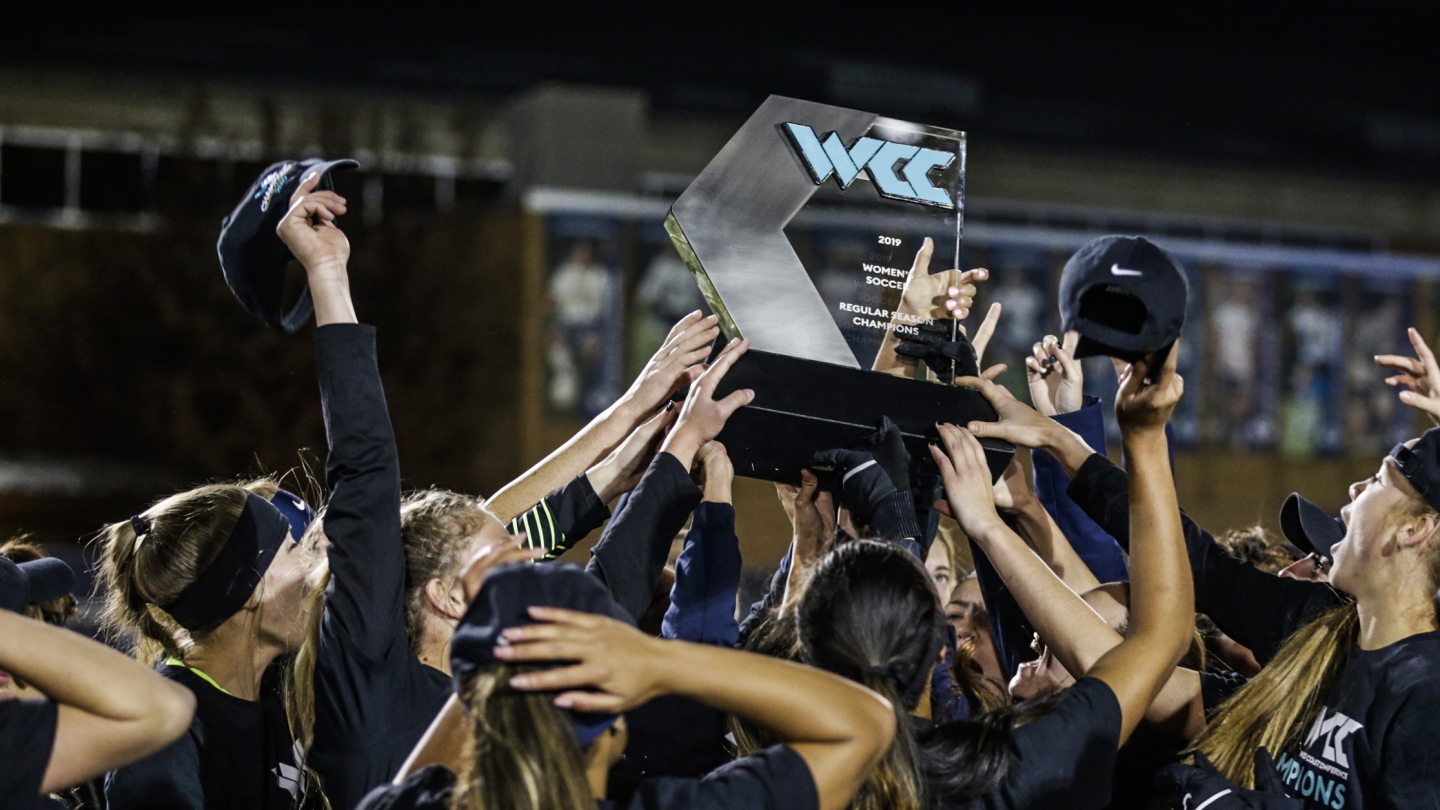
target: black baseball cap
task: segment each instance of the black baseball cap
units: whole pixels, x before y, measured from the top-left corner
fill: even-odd
[[[1096,239],[1081,247],[1065,265],[1060,283],[1059,298],[1063,331],[1078,331],[1080,338],[1075,357],[1106,355],[1134,362],[1172,345],[1182,335],[1188,298],[1188,280],[1179,263],[1169,253],[1144,237],[1111,235]]]
[[[313,158],[302,161],[283,161],[270,165],[250,187],[234,210],[223,221],[217,248],[226,283],[244,306],[274,328],[294,333],[311,317],[313,306],[307,285],[290,311],[282,315],[284,270],[293,256],[275,231],[289,206],[289,199],[304,177],[314,170],[322,173],[317,189],[334,191],[330,171],[340,168],[358,168],[360,164],[353,159],[327,160]]]
[[[1297,493],[1293,493],[1284,501],[1280,514],[1280,523],[1283,534],[1303,555],[1318,553],[1328,559],[1333,559],[1331,549],[1345,537],[1346,529],[1343,521],[1330,515],[1316,505]]]
[[[75,585],[75,576],[71,568],[62,560],[49,557],[22,563],[17,563],[0,556],[0,608],[14,612],[23,612],[28,605],[52,601],[71,594]]]
[[[1432,428],[1425,431],[1416,441],[1413,447],[1406,447],[1404,443],[1397,444],[1389,453],[1400,472],[1422,498],[1432,507],[1440,512],[1440,428]]]
[[[500,660],[493,655],[494,647],[509,644],[502,634],[507,628],[538,623],[527,613],[531,606],[546,606],[608,616],[633,625],[634,621],[612,598],[603,584],[576,565],[565,563],[543,564],[514,563],[500,566],[487,573],[480,591],[461,620],[451,640],[450,661],[457,692],[463,692],[463,684],[481,669]],[[582,747],[589,745],[614,723],[617,717],[613,714],[567,711]],[[568,664],[551,663],[539,665],[540,669],[551,669]]]

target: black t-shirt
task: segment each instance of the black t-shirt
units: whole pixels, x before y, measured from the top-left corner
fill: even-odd
[[[0,807],[26,809],[52,806],[40,793],[43,777],[49,763],[54,744],[58,714],[58,706],[47,700],[21,700],[12,699],[0,701]]]
[[[1083,678],[1069,688],[1051,712],[1014,730],[1015,757],[1001,787],[982,799],[986,810],[1040,810],[1063,807],[1069,810],[1097,810],[1109,803],[1121,727],[1121,713],[1118,700],[1108,685],[1096,678]]]
[[[188,732],[172,744],[145,759],[108,774],[105,792],[109,810],[222,810],[278,810],[291,807],[304,787],[304,772],[296,766],[296,746],[290,734],[283,703],[276,692],[268,688],[257,702],[231,696],[185,667],[160,666],[160,674],[189,688],[196,697],[196,711]]]
[[[352,808],[372,788],[390,781],[453,690],[450,678],[438,670],[422,664],[412,650],[405,628],[405,561],[400,532],[400,476],[398,455],[376,360],[374,327],[355,324],[331,324],[315,330],[318,371],[329,449],[325,474],[332,492],[324,515],[331,580],[327,587],[315,671],[315,724],[309,762],[321,777],[327,797],[337,810]]]
[[[1307,810],[1415,810],[1440,807],[1440,675],[1440,630],[1410,637],[1377,650],[1353,650],[1323,709],[1297,745],[1275,755],[1276,768],[1291,793],[1304,798]]]
[[[819,810],[819,796],[813,777],[803,759],[789,746],[777,745],[758,754],[728,763],[700,779],[674,778],[649,779],[640,783],[632,795],[618,801],[599,801],[598,810]],[[400,784],[376,789],[361,804],[359,810],[448,810],[450,794],[455,785],[455,775],[436,764],[419,771]]]
[[[1208,717],[1226,700],[1247,683],[1249,679],[1245,676],[1239,673],[1231,671],[1202,671],[1198,673],[1201,685],[1202,701],[1203,709]]]

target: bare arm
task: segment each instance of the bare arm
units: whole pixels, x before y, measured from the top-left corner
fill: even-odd
[[[694,381],[705,368],[700,364],[709,353],[709,346],[719,333],[716,316],[702,317],[698,309],[677,324],[626,393],[573,437],[519,477],[503,487],[488,499],[487,506],[504,524],[523,513],[545,496],[588,469],[604,458],[678,390]]]
[[[966,440],[978,446],[963,430],[943,425],[940,430],[949,454],[936,457],[950,463],[950,471],[945,471],[950,510],[962,516],[964,530],[985,552],[1041,638],[1069,672],[1079,677],[1090,674],[1097,662],[1124,640],[1079,594],[1079,589],[1060,579],[1057,572],[1004,523],[984,500],[989,473],[982,456],[966,452]],[[1144,713],[1144,719],[1191,739],[1206,726],[1198,672],[1177,668]],[[1091,575],[1086,590],[1098,584]],[[1088,569],[1076,558],[1075,563],[1088,574]],[[1000,483],[994,490],[1000,496]]]
[[[819,488],[816,476],[808,470],[802,470],[802,484],[794,494],[791,514],[793,529],[791,559],[780,610],[782,614],[790,613],[794,608],[811,569],[834,534],[836,511],[832,494]]]
[[[511,683],[518,689],[560,691],[555,705],[582,711],[622,712],[662,694],[683,695],[724,711],[738,714],[766,727],[804,759],[813,777],[823,810],[840,810],[848,804],[893,740],[896,719],[893,707],[881,697],[855,683],[820,670],[772,658],[706,645],[651,638],[622,623],[599,616],[536,606],[530,616],[546,622],[504,631],[512,646],[497,648],[497,656],[512,661],[574,660],[573,667],[518,675]],[[588,687],[601,691],[572,691]]]
[[[1123,374],[1116,403],[1129,475],[1131,608],[1127,638],[1101,658],[1089,673],[1110,685],[1120,700],[1123,718],[1122,739],[1128,736],[1148,708],[1186,650],[1194,627],[1194,593],[1163,425],[1183,392],[1183,380],[1174,372],[1179,346],[1172,350],[1155,384],[1145,385],[1146,368],[1143,363],[1133,364]]]
[[[6,611],[0,611],[0,668],[26,680],[60,706],[53,750],[41,784],[44,793],[59,790],[143,758],[167,746],[187,730],[194,712],[194,696],[187,688],[165,679],[134,660],[78,634]]]
[[[1011,513],[1016,519],[1021,535],[1051,570],[1075,593],[1082,594],[1101,584],[1075,550],[1052,516],[1035,495],[1017,455],[995,486],[995,505],[1002,511]]]

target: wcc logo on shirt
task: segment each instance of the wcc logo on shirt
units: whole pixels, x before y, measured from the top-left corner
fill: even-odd
[[[1286,786],[1308,801],[1308,806],[1317,806],[1340,810],[1346,806],[1347,781],[1351,764],[1345,743],[1354,734],[1363,729],[1363,725],[1340,712],[1323,708],[1307,732],[1300,751],[1292,758],[1288,752],[1281,755],[1275,766]]]

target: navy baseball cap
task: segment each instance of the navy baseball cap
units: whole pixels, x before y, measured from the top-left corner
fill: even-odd
[[[217,249],[226,283],[244,306],[274,328],[294,333],[311,317],[313,306],[307,285],[290,311],[282,314],[284,270],[293,256],[275,231],[289,207],[289,199],[304,177],[314,170],[322,174],[317,190],[334,190],[330,171],[341,168],[358,168],[360,163],[351,159],[329,160],[313,158],[302,161],[284,161],[270,165],[250,187],[234,210],[223,221]]]
[[[1333,559],[1331,548],[1343,539],[1347,530],[1343,521],[1330,515],[1320,508],[1297,493],[1293,493],[1284,501],[1280,514],[1280,523],[1283,535],[1301,552],[1301,556],[1318,553],[1328,559]]]
[[[19,564],[0,556],[0,608],[14,612],[23,612],[28,605],[52,601],[71,594],[75,586],[75,576],[71,568],[62,560],[49,557]]]
[[[538,623],[527,613],[531,606],[553,607],[608,616],[633,625],[634,621],[612,598],[603,584],[576,565],[565,563],[544,564],[513,563],[500,566],[487,573],[481,589],[461,620],[452,638],[450,651],[452,672],[458,692],[463,692],[463,683],[481,669],[499,661],[493,654],[494,647],[509,644],[502,634],[506,628]],[[582,747],[590,745],[618,719],[614,714],[567,711]],[[540,664],[539,669],[552,669],[568,665],[561,663]]]
[[[1111,235],[1096,239],[1081,247],[1065,265],[1060,283],[1059,296],[1063,331],[1078,331],[1080,338],[1075,357],[1106,355],[1133,362],[1173,345],[1183,332],[1188,298],[1188,280],[1179,263],[1167,252],[1144,237]]]

